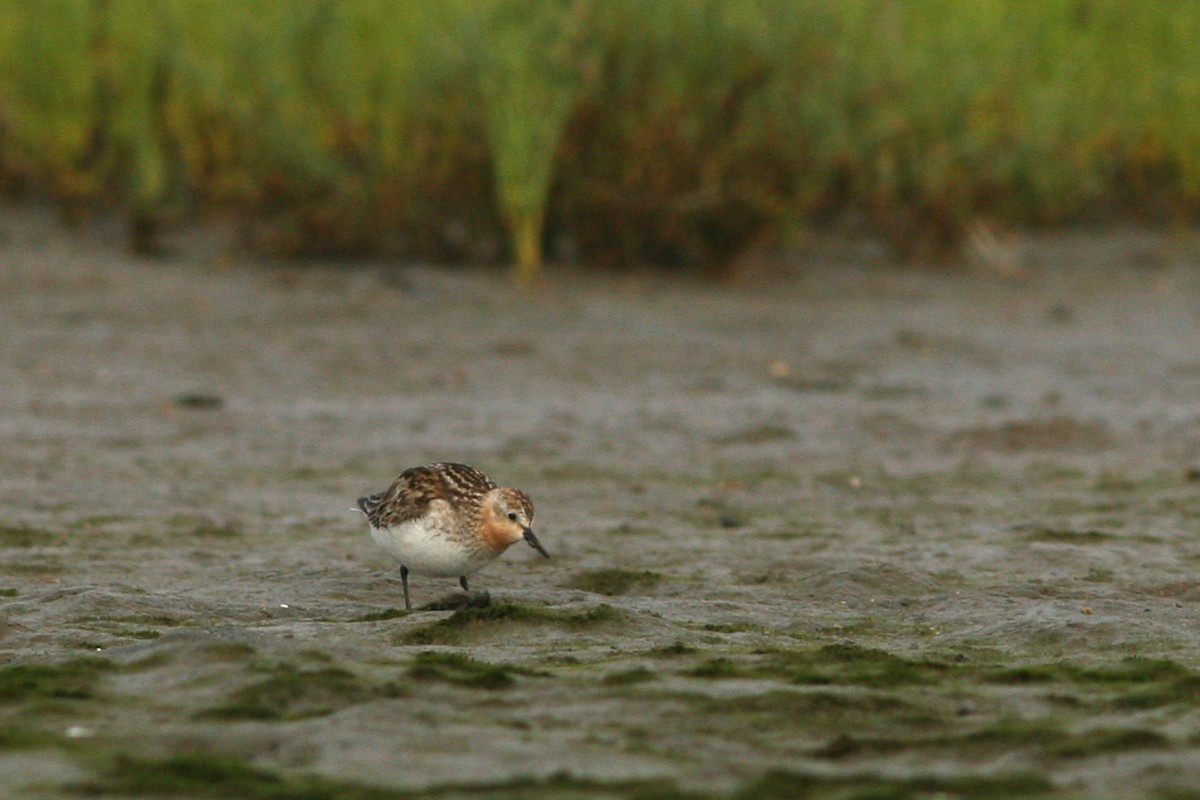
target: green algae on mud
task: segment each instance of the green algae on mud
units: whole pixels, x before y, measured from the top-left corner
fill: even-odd
[[[234,641],[207,641],[198,647],[197,652],[207,660],[214,661],[241,661],[254,655],[257,651],[254,647],[244,642]]]
[[[939,662],[907,660],[883,651],[848,643],[835,643],[812,650],[773,650],[757,653],[752,661],[734,661],[727,657],[713,658],[689,670],[684,674],[701,678],[774,678],[801,685],[855,685],[881,688],[932,682],[947,670],[948,666]]]
[[[377,686],[368,683],[347,670],[331,667],[312,670],[301,670],[292,665],[279,665],[270,669],[269,677],[235,691],[224,704],[200,712],[195,716],[202,719],[253,720],[289,720],[325,716],[343,708],[373,699],[404,696],[406,689],[393,681]]]
[[[661,574],[650,571],[634,571],[617,568],[591,570],[578,573],[562,585],[568,588],[610,596],[624,595],[634,589],[644,590],[654,588],[664,579]]]
[[[374,612],[370,612],[348,620],[351,622],[374,622],[406,617],[414,612],[398,608],[390,607],[388,608]]]
[[[184,627],[186,623],[178,617],[162,614],[130,614],[132,615],[84,616],[74,619],[74,624],[91,633],[101,634],[119,639],[152,640],[160,638],[164,633],[164,629]],[[94,649],[108,644],[88,640],[82,643],[85,648]]]
[[[651,697],[682,703],[701,719],[718,718],[727,730],[807,734],[815,730],[830,732],[845,728],[859,731],[864,724],[876,729],[886,729],[892,725],[903,731],[942,722],[945,718],[896,692],[883,692],[871,689],[830,689],[776,688],[756,693],[714,696],[709,694],[683,691],[650,689]]]
[[[1076,692],[1086,692],[1091,702],[1103,704],[1116,709],[1149,709],[1200,702],[1200,674],[1171,660],[1133,657],[1115,663],[1095,665],[1081,665],[1068,662],[1044,663],[986,669],[980,678],[985,682],[998,684],[1066,687]]]
[[[237,797],[246,800],[281,800],[288,797],[301,797],[319,800],[338,797],[353,798],[380,798],[395,796],[362,787],[360,792],[352,791],[350,786],[317,778],[288,778],[277,773],[257,768],[237,757],[219,754],[195,754],[175,756],[163,759],[148,759],[124,755],[118,756],[104,773],[97,778],[74,787],[80,796],[109,795],[187,797]]]
[[[1062,796],[1046,778],[1033,774],[894,777],[870,774],[834,776],[773,769],[735,794],[735,800],[764,800],[789,797],[800,798],[886,798],[890,800],[902,800],[935,797],[1005,798],[1017,797],[1035,800]]]
[[[652,648],[642,654],[653,658],[676,658],[692,654],[696,652],[695,648],[678,640],[671,644]]]
[[[235,756],[219,754],[188,754],[155,760],[120,754],[99,776],[70,788],[79,796],[132,796],[222,798],[235,797],[245,800],[410,800],[436,798],[447,800],[486,797],[502,800],[618,800],[775,800],[779,798],[809,798],[813,800],[874,797],[903,800],[942,796],[984,799],[1019,797],[1037,800],[1069,796],[1059,791],[1044,777],[1023,773],[992,775],[950,775],[899,777],[870,774],[832,775],[783,770],[768,770],[730,793],[687,790],[669,779],[596,780],[560,773],[544,778],[516,778],[496,783],[435,785],[419,789],[387,788],[305,774],[296,775],[262,768]]]
[[[1065,758],[1084,758],[1095,755],[1101,755],[1144,750],[1164,751],[1173,746],[1172,740],[1158,731],[1138,728],[1093,729],[1079,734],[1069,735],[1042,750],[1047,756]]]
[[[502,603],[481,607],[471,607],[458,610],[448,617],[401,634],[396,643],[424,645],[461,643],[472,633],[482,629],[489,632],[521,626],[532,627],[554,626],[574,630],[591,628],[625,621],[624,613],[604,603],[579,613],[515,603]]]
[[[416,680],[439,681],[456,685],[493,690],[506,688],[514,684],[513,675],[518,673],[531,674],[529,670],[524,670],[507,665],[490,664],[459,653],[425,651],[418,653],[408,671],[408,676]]]
[[[0,703],[20,703],[32,700],[86,700],[97,696],[99,683],[104,673],[116,670],[118,666],[110,660],[88,657],[57,664],[19,664],[0,667]]]
[[[191,798],[238,798],[242,800],[418,800],[422,798],[461,799],[485,797],[501,800],[555,800],[636,798],[643,800],[706,800],[717,795],[683,792],[673,782],[654,778],[625,781],[596,781],[564,774],[558,774],[543,778],[519,777],[509,781],[477,784],[453,783],[418,789],[380,787],[312,775],[292,775],[261,768],[241,758],[221,753],[193,753],[159,759],[141,758],[122,754],[100,775],[71,788],[76,795],[173,796]]]
[[[1200,674],[1171,660],[1134,657],[1103,665],[1083,665],[1070,662],[1032,663],[1011,665],[979,664],[951,661],[905,659],[887,652],[850,643],[836,643],[809,650],[767,649],[744,655],[725,654],[707,659],[681,672],[687,677],[715,679],[775,679],[798,685],[858,686],[884,689],[923,685],[948,685],[964,690],[984,685],[1030,686],[1075,693],[1086,693],[1093,703],[1100,702],[1117,709],[1155,708],[1177,704],[1200,702]]]
[[[61,746],[65,743],[62,737],[39,730],[6,725],[0,727],[0,752],[8,751],[36,749],[46,747]]]
[[[1105,728],[1074,732],[1067,730],[1061,720],[1052,717],[1035,719],[1003,719],[980,726],[966,722],[962,731],[929,733],[909,732],[894,736],[864,736],[856,732],[843,732],[812,752],[815,757],[836,761],[902,753],[914,754],[923,751],[945,755],[953,753],[960,759],[975,759],[1026,752],[1039,759],[1081,759],[1093,756],[1152,749],[1163,750],[1172,746],[1172,740],[1159,732],[1141,728]]]
[[[602,679],[602,683],[607,686],[623,686],[643,683],[654,680],[658,677],[655,672],[643,666],[637,666],[631,668],[606,674]]]
[[[487,797],[505,799],[555,800],[637,798],[644,800],[703,800],[712,796],[682,792],[672,782],[654,779],[605,782],[558,774],[545,778],[520,778],[489,784],[446,784],[417,789],[386,788],[310,775],[295,775],[264,769],[236,756],[220,754],[188,754],[155,760],[120,754],[98,777],[72,787],[75,794],[82,796],[140,796],[208,798],[238,798],[242,800],[416,800],[420,798],[458,798]]]
[[[56,556],[38,553],[38,554],[22,556],[19,560],[9,560],[0,567],[4,572],[15,575],[30,576],[43,576],[54,575],[64,572],[66,568],[62,559]]]
[[[242,527],[235,523],[226,521],[218,523],[205,522],[194,525],[188,532],[192,537],[212,539],[232,539],[242,537],[245,533]]]
[[[36,528],[21,524],[0,524],[0,547],[11,548],[30,548],[63,545],[67,538],[60,532]]]

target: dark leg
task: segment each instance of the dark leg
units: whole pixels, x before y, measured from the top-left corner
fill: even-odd
[[[467,578],[464,574],[464,576],[460,576],[460,584],[464,591],[470,591],[468,585]]]
[[[408,581],[408,577],[409,571],[407,567],[402,564],[400,570],[406,611],[407,610],[411,611],[412,608],[409,596]]]

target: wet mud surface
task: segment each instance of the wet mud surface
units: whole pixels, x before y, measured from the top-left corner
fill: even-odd
[[[1025,274],[908,271],[814,253],[727,285],[553,272],[537,296],[522,295],[499,273],[372,264],[279,266],[186,249],[164,261],[131,260],[104,234],[63,232],[36,212],[9,209],[0,222],[0,796],[460,797],[1188,797],[1200,783],[1200,252],[1191,240],[1134,232],[1030,239]],[[532,494],[548,561],[521,545],[472,579],[473,601],[461,609],[404,613],[397,566],[372,543],[353,500],[385,486],[403,467],[434,460],[462,460]],[[458,594],[453,580],[412,576],[414,603],[440,603]]]

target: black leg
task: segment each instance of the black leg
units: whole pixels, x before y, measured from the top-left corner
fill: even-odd
[[[407,567],[402,564],[400,570],[404,596],[405,606],[406,610],[411,610],[412,608],[409,596],[408,581],[408,577],[409,571]]]
[[[464,591],[469,591],[467,578],[464,574],[464,576],[460,576],[460,584]]]

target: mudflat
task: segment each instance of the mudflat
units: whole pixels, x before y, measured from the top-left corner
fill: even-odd
[[[445,797],[1192,797],[1200,781],[1200,250],[1190,237],[1141,231],[1066,233],[1024,239],[1020,270],[904,270],[837,248],[796,253],[727,283],[552,269],[536,294],[518,291],[501,271],[372,263],[259,264],[192,241],[161,261],[131,259],[103,230],[65,231],[38,210],[6,208],[0,228],[0,796]],[[405,467],[436,460],[465,461],[532,495],[549,561],[520,545],[471,580],[490,599],[457,610],[404,612],[397,565],[372,542],[354,498],[383,488]],[[460,595],[453,580],[412,576],[414,604],[440,603]]]

